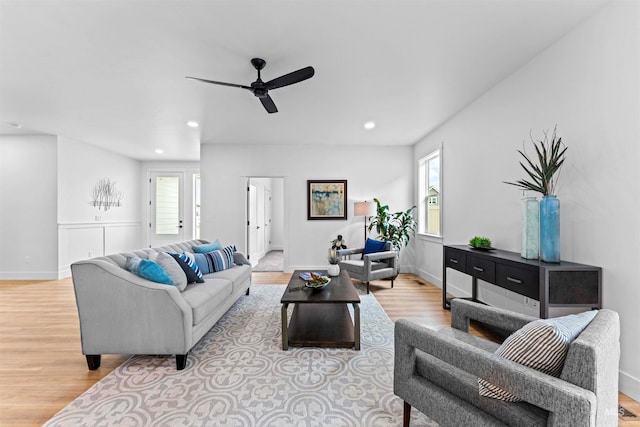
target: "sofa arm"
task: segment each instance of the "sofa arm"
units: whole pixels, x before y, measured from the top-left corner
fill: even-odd
[[[508,331],[513,332],[521,328],[528,323],[538,319],[535,317],[517,313],[496,307],[494,307],[458,298],[451,299],[451,326],[465,332],[469,331],[470,320],[478,321],[482,323],[491,325]]]
[[[402,387],[403,382],[412,381],[415,372],[416,358],[416,348],[450,365],[458,368],[476,377],[484,379],[530,403],[551,412],[550,419],[556,425],[572,425],[591,426],[595,424],[596,397],[593,392],[503,358],[464,342],[454,340],[437,332],[412,323],[401,318],[395,325],[394,387]]]
[[[192,346],[193,315],[192,310],[175,287],[156,283],[143,279],[105,260],[94,259],[75,263],[71,266],[73,282],[80,321],[83,354],[186,354]]]
[[[364,248],[354,248],[350,249],[343,249],[337,250],[337,255],[341,257],[347,256],[355,254],[360,254],[363,252]]]

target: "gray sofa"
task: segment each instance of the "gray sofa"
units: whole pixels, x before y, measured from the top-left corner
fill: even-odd
[[[415,407],[442,426],[594,426],[601,427],[617,425],[618,371],[620,353],[619,336],[619,319],[616,312],[602,309],[582,332],[571,342],[560,377],[553,377],[493,354],[498,344],[468,334],[470,319],[511,331],[517,330],[535,318],[459,299],[452,299],[452,328],[433,331],[400,318],[395,324],[395,348],[394,393],[405,401],[404,425],[408,427],[411,407]],[[508,402],[480,396],[478,389],[479,376],[521,398],[523,402]]]
[[[71,265],[72,276],[80,322],[82,350],[90,370],[100,367],[100,355],[105,354],[129,354],[176,355],[176,364],[178,371],[186,366],[188,352],[241,296],[249,293],[251,282],[251,267],[242,254],[235,252],[234,257],[235,266],[226,270],[204,275],[205,283],[190,283],[182,293],[176,287],[157,283],[141,278],[125,269],[127,256],[134,256],[148,260],[150,252],[193,252],[192,246],[207,243],[203,240],[194,240],[156,248],[150,248],[79,261]]]

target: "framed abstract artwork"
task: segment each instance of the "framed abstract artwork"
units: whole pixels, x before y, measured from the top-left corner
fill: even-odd
[[[347,180],[307,180],[307,214],[308,220],[347,220]]]

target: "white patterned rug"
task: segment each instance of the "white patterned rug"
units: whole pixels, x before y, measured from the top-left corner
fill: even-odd
[[[186,369],[176,371],[174,357],[133,356],[48,421],[45,426],[345,426],[402,426],[402,401],[393,394],[393,325],[373,295],[361,295],[361,350],[312,348],[291,348],[286,352],[281,350],[280,315],[280,301],[285,285],[253,285],[249,296],[243,296],[200,341],[190,352]],[[436,425],[416,410],[412,410],[412,426]]]

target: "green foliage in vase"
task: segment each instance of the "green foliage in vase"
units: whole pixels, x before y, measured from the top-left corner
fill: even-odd
[[[413,214],[414,206],[404,211],[393,213],[389,213],[389,205],[382,205],[378,199],[374,197],[377,207],[376,215],[369,225],[369,231],[375,229],[380,239],[391,242],[392,246],[396,251],[400,251],[401,248],[409,243],[411,237],[414,235],[417,224],[413,218]]]
[[[564,156],[567,148],[562,142],[562,138],[556,136],[556,129],[555,127],[549,141],[548,132],[544,131],[544,139],[537,141],[531,140],[536,152],[536,157],[533,159],[527,155],[525,150],[517,150],[524,159],[520,164],[531,180],[522,179],[512,182],[504,182],[523,189],[538,192],[545,196],[555,194],[556,185],[559,172],[565,160]]]
[[[491,248],[491,241],[489,238],[476,236],[469,241],[469,245],[475,248],[480,248],[487,249]]]

